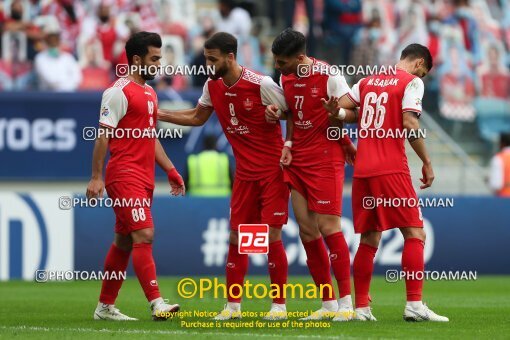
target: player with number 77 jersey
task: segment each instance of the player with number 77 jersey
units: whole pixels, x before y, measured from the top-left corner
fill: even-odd
[[[404,320],[409,321],[434,321],[445,322],[449,319],[436,314],[421,302],[423,281],[416,278],[424,271],[424,251],[425,235],[420,207],[414,206],[406,206],[403,202],[417,201],[417,196],[412,184],[404,143],[407,136],[411,146],[423,163],[422,172],[423,176],[421,190],[431,186],[434,178],[431,162],[423,140],[420,136],[418,119],[421,114],[424,85],[421,79],[431,70],[433,62],[428,48],[418,44],[411,44],[403,50],[397,66],[396,74],[378,74],[361,79],[345,97],[323,100],[323,105],[336,119],[346,122],[358,122],[360,130],[352,190],[352,204],[355,232],[361,234],[360,244],[353,263],[354,282],[356,301],[356,319],[364,321],[376,321],[369,306],[369,291],[374,259],[383,231],[398,227],[404,236],[404,246],[402,252],[402,265],[406,281],[407,302],[404,312]],[[359,116],[350,110],[360,106]],[[399,202],[393,206],[384,202]]]

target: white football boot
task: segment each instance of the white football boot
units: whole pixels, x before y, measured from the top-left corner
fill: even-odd
[[[355,310],[355,313],[354,320],[361,321],[377,321],[377,320],[373,315],[370,307],[364,307],[360,308],[356,308]]]
[[[329,320],[335,317],[338,310],[338,304],[337,300],[332,300],[328,301],[323,301],[322,303],[322,307],[318,310],[314,312],[312,312],[309,316],[299,319],[302,321],[308,321]]]
[[[438,315],[427,307],[426,304],[422,304],[419,306],[413,306],[408,303],[404,310],[403,319],[406,321],[414,321],[419,322],[423,321],[440,322],[448,322],[449,320],[447,317]]]
[[[167,300],[162,298],[158,298],[150,302],[150,306],[152,314],[152,319],[155,321],[164,321],[168,319],[173,317],[173,313],[179,312],[180,306],[177,304],[169,304]]]
[[[286,320],[287,318],[286,304],[280,304],[272,303],[270,311],[263,317],[264,320],[271,321]]]
[[[130,317],[121,313],[114,305],[99,303],[98,304],[95,311],[93,316],[94,320],[120,321],[137,321],[138,319]]]
[[[236,303],[228,302],[224,307],[224,309],[212,319],[222,321],[236,319],[241,319],[241,305],[240,303]]]
[[[351,321],[354,317],[354,313],[351,296],[347,295],[342,298],[338,299],[338,303],[339,307],[335,317],[334,317],[332,321],[339,322]]]

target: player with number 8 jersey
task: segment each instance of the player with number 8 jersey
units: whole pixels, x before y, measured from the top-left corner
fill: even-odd
[[[270,77],[261,75],[238,64],[236,60],[237,48],[237,39],[230,34],[220,31],[209,38],[204,45],[204,55],[209,66],[213,66],[215,70],[203,87],[203,92],[194,109],[174,111],[166,110],[159,110],[159,119],[176,124],[188,126],[196,126],[203,125],[215,111],[226,137],[231,144],[235,158],[236,166],[230,208],[230,242],[225,269],[228,295],[228,301],[223,311],[216,316],[216,320],[240,319],[242,294],[241,287],[248,269],[248,254],[239,252],[239,224],[269,224],[268,267],[271,283],[280,286],[279,292],[283,292],[287,277],[287,259],[281,237],[281,229],[287,221],[289,190],[283,179],[283,174],[279,163],[283,142],[282,134],[280,125],[265,122],[265,106],[274,103],[283,111],[287,110],[282,90]],[[285,298],[282,294],[274,298],[266,320],[286,319]]]

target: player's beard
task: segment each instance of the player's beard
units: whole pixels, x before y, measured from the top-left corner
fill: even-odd
[[[226,62],[220,67],[215,67],[215,71],[213,75],[209,75],[212,80],[216,80],[220,78],[225,76],[228,72],[228,66]]]
[[[151,67],[151,65],[149,65],[143,64],[140,71],[140,76],[146,81],[152,80],[155,78],[156,74],[151,74],[147,71],[151,71],[152,69],[156,69],[156,66]]]

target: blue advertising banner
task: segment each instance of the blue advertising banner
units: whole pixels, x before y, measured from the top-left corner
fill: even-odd
[[[453,203],[453,207],[422,208],[427,236],[425,251],[426,266],[428,270],[476,271],[479,273],[510,274],[510,253],[506,250],[506,255],[502,256],[501,249],[507,249],[510,237],[510,217],[509,200],[488,197],[484,198],[453,197],[448,199]],[[222,275],[224,271],[224,263],[228,250],[229,220],[229,210],[228,199],[185,198],[159,197],[155,199],[152,211],[156,230],[155,235],[154,252],[159,274],[164,275]],[[105,208],[99,209],[81,208],[75,210],[75,268],[81,270],[96,270],[101,267],[113,235],[114,216],[112,210]],[[288,257],[290,274],[308,274],[306,263],[306,255],[299,239],[299,229],[292,213],[288,223],[283,229],[283,239]],[[384,233],[375,261],[375,271],[380,274],[390,268],[400,268],[403,239],[398,229]],[[352,261],[359,242],[359,236],[355,235],[353,229],[350,197],[345,197],[344,202],[344,215],[342,225],[351,254]],[[252,274],[266,274],[266,255],[250,255],[251,263],[249,271]]]
[[[114,214],[111,208],[104,207],[67,209],[70,205],[62,206],[62,199],[73,197],[72,192],[61,192],[7,193],[0,193],[0,280],[19,279],[33,280],[35,270],[81,270],[96,271],[102,269],[104,258],[113,239]],[[480,274],[510,274],[510,254],[508,250],[510,211],[509,207],[510,200],[490,197],[448,197],[453,207],[424,208],[423,213],[427,238],[425,253],[426,268],[430,270],[461,271],[476,271]],[[154,254],[160,275],[222,275],[228,250],[229,228],[229,200],[225,198],[205,198],[156,196],[152,208],[155,230]],[[299,239],[299,229],[291,211],[291,217],[283,229],[283,239],[290,267],[289,274],[308,274],[306,255]],[[375,272],[381,274],[390,269],[400,268],[403,240],[398,229],[385,232],[375,260]],[[350,196],[344,199],[344,214],[342,226],[350,251],[352,262],[360,237],[353,232]],[[267,274],[265,255],[250,255],[250,274]],[[446,198],[432,197],[437,200]]]
[[[0,96],[0,149],[2,162],[10,165],[0,167],[0,180],[85,180],[90,178],[91,161],[94,141],[84,137],[84,129],[88,127],[97,128],[102,92],[60,93],[35,92],[30,94],[15,92],[2,92]],[[185,146],[189,152],[201,151],[201,139],[195,136],[192,142],[188,141],[190,134],[186,134],[181,138],[171,138],[161,139],[163,146],[179,169],[184,169],[186,159]],[[182,100],[194,106],[200,94],[197,90],[181,93]],[[157,175],[163,177],[164,173],[158,169]],[[160,96],[160,106],[166,97]]]

